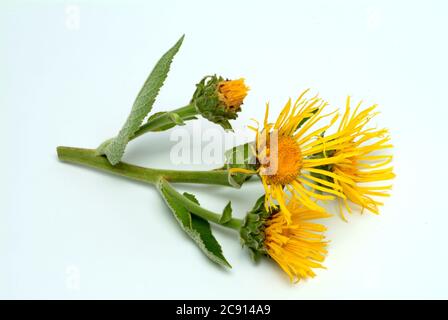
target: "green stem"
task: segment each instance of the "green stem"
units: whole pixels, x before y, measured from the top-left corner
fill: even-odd
[[[174,110],[169,112],[162,113],[158,116],[155,117],[147,122],[138,129],[131,138],[130,141],[148,132],[157,131],[164,127],[174,123],[170,114],[176,114],[183,120],[190,120],[194,118],[198,113],[194,105],[189,104],[183,107]]]
[[[162,183],[164,187],[173,197],[182,202],[185,207],[192,213],[207,220],[232,229],[239,230],[242,224],[242,220],[233,218],[229,222],[225,223],[220,223],[221,215],[205,209],[201,207],[175,190],[168,182],[183,182],[213,184],[231,186],[228,181],[226,170],[203,171],[190,171],[170,170],[154,169],[137,166],[121,162],[113,167],[105,157],[96,155],[96,151],[92,149],[74,148],[61,146],[57,148],[58,157],[61,161],[78,164],[97,169],[128,178],[150,184],[155,185]]]
[[[162,185],[163,189],[167,191],[170,195],[178,201],[189,211],[193,214],[211,222],[236,230],[240,230],[243,223],[242,219],[233,218],[229,221],[225,223],[220,222],[221,215],[205,209],[196,203],[181,194],[175,189],[165,180],[161,178],[160,182]]]
[[[135,180],[155,185],[161,178],[171,182],[186,183],[211,184],[216,185],[231,186],[228,180],[228,170],[198,171],[191,171],[171,170],[155,169],[142,167],[121,162],[114,166],[110,164],[106,157],[97,155],[95,149],[74,148],[61,146],[57,148],[58,157],[61,161],[78,164],[108,172],[117,175],[126,177]]]

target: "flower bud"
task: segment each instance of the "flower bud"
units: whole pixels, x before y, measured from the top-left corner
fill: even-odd
[[[312,210],[304,206],[299,202],[294,200],[290,201],[287,205],[291,215],[291,221],[289,224],[279,207],[274,208],[270,207],[266,210],[264,202],[265,197],[263,195],[256,203],[253,209],[248,213],[240,230],[240,235],[243,245],[247,247],[251,253],[254,259],[261,255],[269,256],[287,273],[291,281],[297,281],[315,276],[314,269],[321,268],[327,252],[326,248],[327,244],[322,233],[326,230],[325,226],[313,221],[330,216],[328,214]]]
[[[268,254],[264,245],[265,237],[265,233],[264,231],[266,222],[270,215],[270,213],[266,211],[264,203],[264,195],[257,200],[252,210],[247,213],[242,226],[240,230],[240,238],[242,245],[248,248],[251,256],[254,260],[258,258],[262,255]]]
[[[214,75],[204,77],[196,86],[196,90],[191,100],[191,104],[194,104],[198,112],[205,118],[220,125],[225,129],[232,129],[232,128],[228,120],[235,119],[237,118],[237,114],[241,109],[241,107],[249,89],[244,83],[244,79],[232,80],[225,80],[219,76]]]

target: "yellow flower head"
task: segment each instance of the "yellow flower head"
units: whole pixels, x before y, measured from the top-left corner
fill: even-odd
[[[288,222],[292,222],[287,204],[292,198],[299,201],[306,207],[313,210],[324,211],[314,200],[332,200],[334,196],[320,194],[324,192],[345,198],[340,191],[340,186],[315,176],[316,172],[324,171],[319,168],[325,165],[339,162],[336,157],[320,158],[324,150],[324,144],[329,140],[321,135],[337,120],[337,115],[333,116],[329,124],[312,130],[313,126],[321,119],[332,114],[320,115],[327,103],[316,96],[310,99],[305,98],[306,90],[299,97],[293,105],[290,99],[281,112],[275,123],[268,123],[268,117],[269,105],[266,106],[266,112],[262,129],[249,127],[256,131],[256,148],[255,152],[260,165],[257,172],[260,177],[265,190],[266,198],[266,208],[275,208],[279,205]],[[231,169],[232,172],[252,173],[247,170],[241,169]],[[335,176],[332,172],[325,171],[328,176]]]
[[[390,141],[390,137],[387,129],[365,128],[368,123],[377,113],[373,112],[377,105],[374,105],[360,112],[361,101],[357,106],[353,112],[351,112],[350,105],[350,97],[347,97],[346,110],[340,124],[338,132],[334,135],[341,144],[334,146],[333,156],[342,158],[341,160],[331,165],[331,170],[335,175],[334,181],[341,189],[347,199],[340,199],[340,212],[343,219],[342,206],[342,202],[350,213],[351,211],[348,201],[377,214],[378,208],[382,203],[372,197],[377,196],[389,196],[388,190],[391,190],[391,185],[377,184],[376,183],[394,178],[393,168],[390,164],[392,160],[392,155],[388,154],[380,154],[379,151],[392,148]]]
[[[236,119],[243,103],[244,100],[248,93],[249,87],[246,86],[243,78],[236,80],[226,80],[220,76],[214,75],[212,76],[205,76],[200,82],[196,84],[196,89],[190,102],[203,117],[215,123],[220,125],[225,129],[233,129],[229,121],[229,120]]]
[[[221,102],[223,102],[228,112],[229,111],[236,112],[240,110],[240,106],[242,105],[244,100],[248,93],[249,88],[245,83],[244,79],[241,78],[236,80],[226,80],[218,82],[218,97]]]
[[[286,220],[285,215],[277,209],[267,210],[264,205],[264,196],[257,201],[254,207],[246,216],[241,232],[241,238],[242,242],[250,251],[255,258],[260,255],[266,255],[272,258],[288,275],[292,281],[314,277],[313,268],[323,268],[322,263],[327,252],[326,248],[327,244],[324,240],[323,232],[327,229],[322,225],[314,222],[312,220],[330,217],[326,213],[311,210],[294,200],[287,204],[291,219],[290,223]]]
[[[288,206],[291,217],[291,222],[289,225],[281,212],[273,214],[266,222],[265,237],[264,243],[269,256],[278,263],[281,268],[286,272],[292,281],[314,277],[313,268],[323,268],[322,263],[327,252],[326,248],[327,244],[324,240],[323,232],[327,229],[323,225],[309,221],[316,219],[325,218],[330,216],[322,212],[311,210],[303,206],[296,201],[292,201]]]

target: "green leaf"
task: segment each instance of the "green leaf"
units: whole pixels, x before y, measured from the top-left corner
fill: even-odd
[[[169,129],[177,125],[181,125],[185,124],[185,121],[190,120],[194,120],[198,118],[195,116],[187,116],[182,119],[183,118],[179,119],[183,122],[177,121],[179,123],[175,123],[172,118],[172,116],[171,115],[170,119],[172,122],[165,125],[161,126],[156,130],[152,130],[155,131],[164,131]],[[169,112],[164,111],[162,112],[157,112],[151,115],[146,122],[146,124],[154,120],[167,114],[169,114]]]
[[[104,155],[105,153],[105,151],[108,145],[112,142],[113,138],[112,138],[105,141],[98,147],[97,146],[96,152],[95,152],[97,156]]]
[[[172,122],[177,125],[185,125],[185,123],[182,119],[177,113],[169,112],[168,114]]]
[[[225,167],[227,170],[231,168],[239,168],[256,171],[257,165],[255,156],[253,150],[255,147],[253,142],[239,145],[230,149],[225,152]],[[230,174],[229,172],[228,178],[229,182],[233,187],[237,188],[241,187],[244,182],[250,179],[253,175],[240,173],[234,174],[236,173]]]
[[[159,189],[164,199],[182,228],[196,243],[199,247],[206,255],[210,259],[214,262],[222,266],[223,266],[232,268],[223,255],[221,246],[213,235],[209,222],[202,218],[191,214],[185,207],[180,200],[173,196],[164,185],[164,183],[159,183]],[[188,200],[199,204],[199,203],[193,194],[185,193],[182,195]]]
[[[228,222],[232,219],[232,211],[231,202],[229,201],[225,208],[224,207],[223,213],[219,221],[220,224],[224,224]]]
[[[232,212],[231,201],[229,201],[225,208],[224,207],[223,213],[219,221],[220,224],[224,224],[228,222],[232,219]],[[186,192],[184,192],[183,195],[184,197],[193,202],[199,205],[199,202],[194,195]]]
[[[149,116],[147,120],[146,119],[146,123],[153,121],[153,120],[162,116],[168,113],[166,111],[162,111],[160,112],[156,112]]]
[[[197,204],[200,205],[200,204],[195,195],[185,192],[183,194],[184,197]]]
[[[303,119],[302,119],[300,123],[298,125],[296,129],[296,131],[300,129],[310,118],[311,117],[307,117]],[[316,108],[310,112],[313,114],[315,114],[319,109],[320,108]]]
[[[124,153],[126,146],[130,139],[140,126],[145,118],[151,110],[157,96],[166,78],[170,68],[171,63],[175,55],[178,51],[183,41],[184,37],[183,35],[170,50],[168,50],[160,59],[155,66],[145,82],[136,99],[132,107],[131,112],[122,128],[117,136],[110,141],[106,146],[100,146],[101,154],[105,154],[112,165],[117,164],[121,159]]]

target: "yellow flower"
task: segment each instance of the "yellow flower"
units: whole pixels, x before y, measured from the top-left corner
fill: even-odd
[[[220,76],[215,75],[211,76],[205,76],[200,82],[196,84],[196,89],[190,102],[190,105],[194,106],[197,112],[207,119],[215,123],[220,125],[225,129],[233,129],[229,121],[229,120],[236,119],[243,103],[244,100],[248,93],[249,87],[246,86],[243,78],[236,80],[226,80]]]
[[[242,242],[250,251],[255,258],[261,255],[266,255],[271,257],[288,275],[292,281],[304,279],[315,276],[313,268],[324,268],[321,263],[324,261],[327,251],[326,249],[327,243],[324,239],[323,233],[326,229],[324,226],[312,220],[330,217],[329,215],[323,212],[311,210],[305,207],[297,201],[293,200],[288,205],[291,218],[291,222],[289,224],[282,212],[277,209],[271,209],[272,213],[265,209],[264,202],[264,197],[261,197],[256,203],[253,209],[247,214],[240,232]]]
[[[291,222],[290,214],[287,205],[291,199],[295,199],[311,210],[324,211],[324,209],[316,203],[314,199],[323,200],[333,200],[335,195],[345,199],[340,186],[326,179],[316,177],[316,173],[322,173],[327,177],[336,177],[333,172],[322,170],[322,166],[338,163],[341,159],[337,156],[331,157],[321,157],[327,143],[330,143],[329,138],[321,136],[337,119],[337,115],[333,116],[329,124],[316,129],[311,130],[314,125],[323,118],[333,114],[321,115],[322,110],[328,104],[316,96],[310,99],[305,99],[306,90],[299,97],[293,106],[290,99],[285,106],[274,124],[268,123],[268,115],[269,107],[267,103],[265,116],[262,130],[251,127],[250,128],[256,131],[256,148],[255,152],[260,165],[257,171],[260,177],[265,190],[266,200],[266,208],[275,208],[279,205],[282,213],[285,215],[287,222]],[[253,173],[253,171],[234,168],[230,172]],[[332,195],[322,195],[323,191]]]
[[[392,155],[388,154],[380,154],[379,151],[392,148],[390,141],[390,137],[387,129],[365,128],[372,117],[378,114],[373,112],[377,105],[374,105],[360,112],[361,101],[352,113],[350,109],[350,97],[348,97],[346,103],[346,112],[341,120],[338,132],[332,136],[342,143],[338,145],[332,146],[327,146],[327,150],[334,148],[333,156],[342,158],[342,160],[331,165],[331,170],[335,175],[333,182],[340,186],[347,199],[340,199],[339,204],[341,217],[344,219],[342,203],[350,213],[351,211],[348,201],[377,214],[379,213],[378,206],[383,204],[372,197],[374,196],[389,196],[388,192],[391,188],[390,184],[382,184],[378,185],[377,182],[388,180],[394,178],[393,168],[390,164],[392,160]]]
[[[235,112],[239,111],[242,104],[249,91],[249,87],[245,85],[244,79],[241,78],[236,80],[226,80],[218,82],[218,96],[219,100],[225,104],[227,111],[231,111]]]

